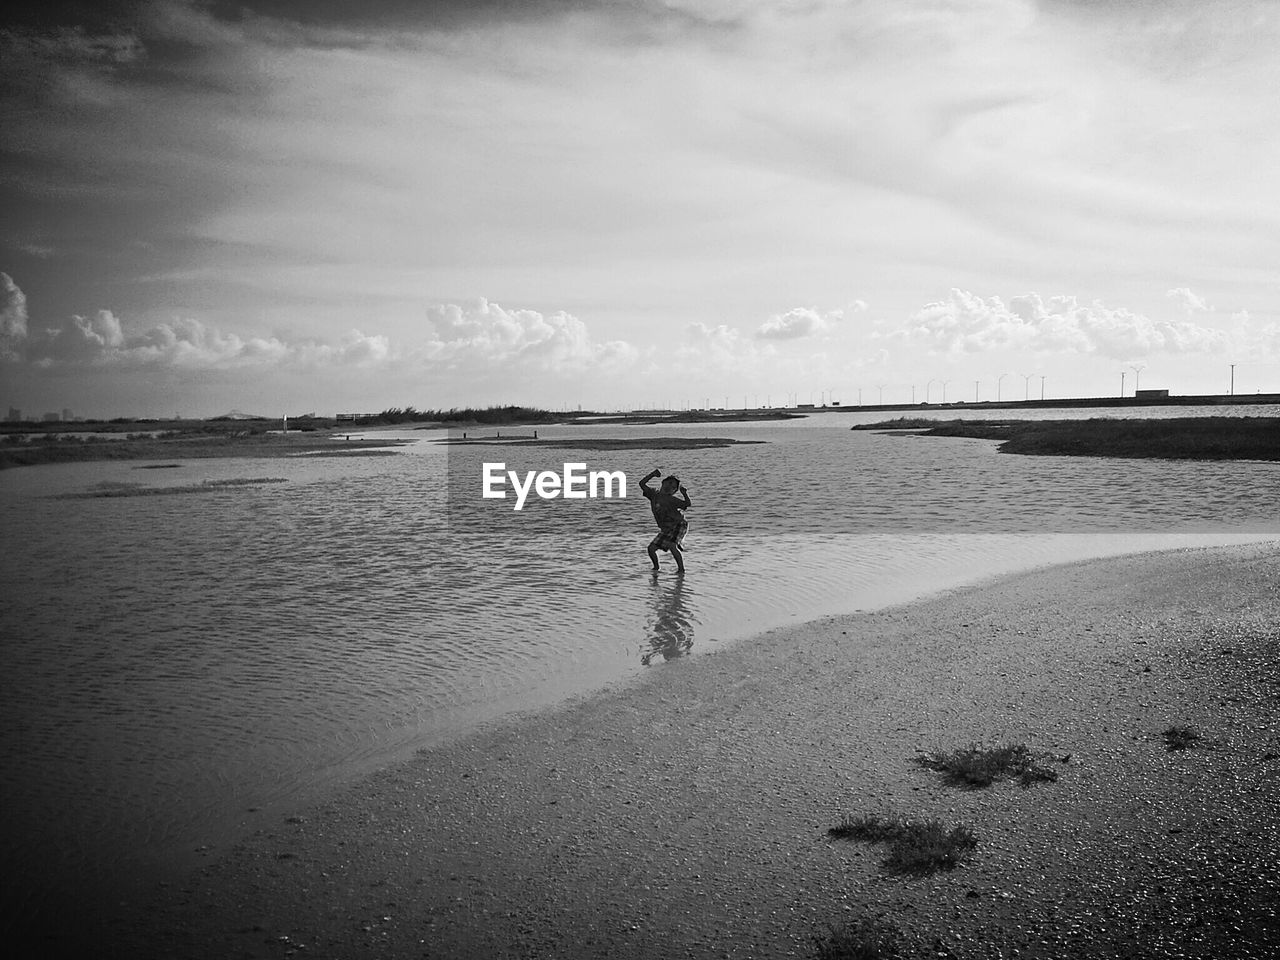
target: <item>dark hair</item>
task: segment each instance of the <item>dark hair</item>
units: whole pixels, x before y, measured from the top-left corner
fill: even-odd
[[[667,486],[669,485],[678,488],[680,484],[679,479],[673,475],[668,475],[663,481],[663,486]]]

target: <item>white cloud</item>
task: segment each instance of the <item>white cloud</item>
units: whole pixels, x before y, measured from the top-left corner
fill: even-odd
[[[0,273],[0,360],[13,360],[19,358],[22,345],[27,336],[27,306],[25,294],[7,273]]]
[[[428,319],[434,334],[425,347],[425,358],[452,368],[475,367],[489,374],[502,367],[533,368],[551,372],[579,372],[624,367],[635,361],[637,350],[625,341],[596,342],[591,337],[584,322],[563,311],[548,315],[529,309],[506,309],[483,298],[465,305],[451,303],[434,305],[428,309]]]
[[[1071,296],[1057,296],[1046,299],[1035,293],[1012,298],[1007,306],[999,297],[984,298],[955,288],[947,300],[928,304],[911,318],[903,334],[909,341],[925,344],[939,352],[968,353],[1006,348],[1048,352],[1094,353],[1117,359],[1162,352],[1173,353],[1219,352],[1228,345],[1225,332],[1181,320],[1153,319],[1123,308],[1110,308],[1099,302],[1083,303]]]
[[[488,375],[499,374],[505,369],[528,369],[570,374],[593,371],[606,372],[631,365],[637,358],[637,350],[624,340],[611,340],[601,343],[593,339],[582,321],[562,310],[546,316],[535,310],[511,310],[481,298],[466,305],[443,302],[428,308],[428,320],[435,333],[425,346],[424,356],[429,362],[455,369],[474,369]]]
[[[1232,315],[1231,319],[1234,325],[1233,334],[1233,358],[1243,362],[1270,361],[1280,358],[1280,323],[1274,322],[1262,323],[1254,319],[1247,310],[1240,310]]]
[[[721,324],[710,327],[700,322],[692,322],[686,326],[683,338],[672,355],[679,368],[690,373],[720,372],[749,373],[763,358],[771,358],[776,354],[771,345],[760,346],[737,329]]]
[[[784,313],[772,316],[759,327],[756,333],[757,338],[784,340],[817,335],[829,332],[841,321],[845,318],[845,311],[837,310],[821,313],[814,309],[806,307],[796,307]],[[866,303],[857,299],[850,306],[850,312],[858,312],[866,309]]]
[[[1210,308],[1205,300],[1187,287],[1181,287],[1168,290],[1166,296],[1178,303],[1189,313],[1208,311]]]
[[[0,273],[3,296],[3,347],[8,360],[24,357],[38,367],[165,366],[179,368],[372,368],[400,362],[421,368],[460,370],[473,375],[500,376],[534,371],[560,375],[594,372],[607,374],[633,365],[640,354],[625,341],[595,342],[582,321],[563,311],[548,315],[525,309],[509,310],[483,299],[469,305],[443,304],[429,307],[430,336],[414,349],[401,349],[387,335],[350,331],[335,342],[316,339],[289,340],[276,336],[242,336],[189,317],[132,329],[108,309],[28,330],[26,298],[11,278]]]
[[[54,325],[36,328],[14,339],[21,341],[22,354],[35,365],[43,368],[84,366],[103,367],[161,366],[178,368],[309,367],[324,366],[359,367],[382,363],[394,357],[390,343],[385,336],[368,336],[353,330],[334,345],[316,341],[287,342],[277,337],[241,337],[193,319],[177,319],[130,332],[111,310],[100,310],[91,316],[76,315]],[[10,359],[16,359],[17,351],[12,350]]]

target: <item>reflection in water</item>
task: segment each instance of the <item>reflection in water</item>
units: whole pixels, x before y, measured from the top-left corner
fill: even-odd
[[[693,644],[694,631],[689,608],[689,597],[685,587],[684,573],[677,574],[673,580],[667,581],[661,580],[659,574],[655,571],[652,578],[653,586],[653,612],[649,627],[649,648],[641,655],[641,664],[649,666],[655,656],[660,655],[665,662],[688,653]]]

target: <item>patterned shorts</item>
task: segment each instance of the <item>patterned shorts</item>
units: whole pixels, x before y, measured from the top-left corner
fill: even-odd
[[[679,524],[662,529],[649,544],[649,549],[658,550],[669,552],[672,546],[683,548],[683,543],[688,527],[688,521],[682,519]]]

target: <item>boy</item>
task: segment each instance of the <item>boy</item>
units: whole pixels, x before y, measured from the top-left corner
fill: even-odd
[[[669,551],[676,560],[678,573],[684,573],[682,542],[689,526],[682,512],[691,505],[687,492],[676,477],[669,476],[663,480],[660,490],[655,490],[648,486],[649,481],[662,475],[660,470],[655,468],[639,482],[643,494],[650,502],[653,515],[660,532],[650,543],[647,549],[655,571],[659,569],[657,550]]]

